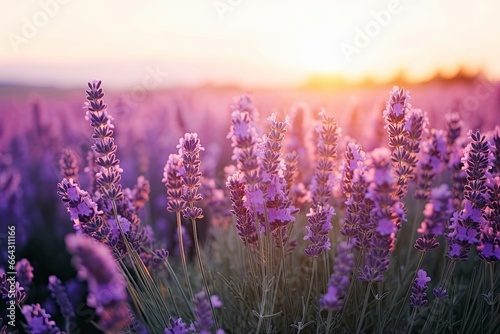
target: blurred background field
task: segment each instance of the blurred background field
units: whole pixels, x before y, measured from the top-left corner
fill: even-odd
[[[73,1],[45,0],[16,3],[0,0],[0,217],[0,267],[7,260],[4,244],[7,225],[17,225],[17,259],[28,258],[36,271],[27,303],[40,302],[58,323],[62,320],[46,286],[49,275],[57,275],[67,286],[74,306],[80,314],[76,321],[82,333],[92,333],[93,311],[85,305],[86,285],[78,281],[64,244],[64,235],[74,232],[68,215],[56,192],[56,185],[61,179],[59,160],[63,148],[71,148],[78,158],[82,186],[87,186],[90,180],[83,170],[92,144],[91,131],[84,109],[86,83],[92,79],[102,79],[110,114],[114,117],[116,143],[123,173],[122,186],[132,188],[140,174],[151,182],[150,202],[141,213],[142,222],[151,226],[158,242],[175,253],[175,218],[165,210],[167,200],[162,174],[168,155],[177,152],[178,139],[186,132],[197,132],[205,149],[201,156],[204,176],[213,178],[218,190],[224,187],[224,167],[231,164],[231,141],[227,137],[230,125],[231,106],[236,95],[251,94],[264,128],[269,127],[266,118],[274,112],[282,119],[287,115],[301,119],[293,125],[297,135],[319,118],[321,107],[336,118],[344,134],[338,149],[344,149],[347,137],[354,138],[367,152],[388,142],[382,115],[389,91],[397,85],[410,91],[412,105],[428,113],[431,127],[444,129],[446,112],[457,111],[464,122],[464,128],[488,132],[500,123],[500,43],[499,3],[491,0],[473,4],[467,1],[356,1],[351,3],[311,1],[306,5],[298,1],[162,1]],[[301,169],[314,169],[312,163],[302,156]]]

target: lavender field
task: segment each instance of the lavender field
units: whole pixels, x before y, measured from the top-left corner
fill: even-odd
[[[36,94],[4,88],[0,95],[0,139],[1,295],[7,307],[1,309],[0,333],[337,333],[499,333],[500,323],[500,139],[500,90],[497,85],[479,77],[470,82],[436,83],[407,87],[376,86],[331,92],[306,90],[257,90],[251,94],[231,89],[177,89],[150,91],[142,100],[127,99],[126,92],[106,91],[106,82],[91,81],[80,90],[46,90]]]

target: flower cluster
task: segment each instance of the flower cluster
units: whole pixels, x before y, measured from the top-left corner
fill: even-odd
[[[411,290],[410,305],[415,308],[421,307],[427,304],[427,299],[426,295],[427,287],[427,283],[431,281],[431,278],[427,276],[427,272],[425,270],[419,269],[417,273],[417,276],[414,281]]]
[[[266,215],[264,215],[264,207],[256,206],[255,208],[260,218],[267,217],[268,227],[276,242],[277,246],[281,247],[287,242],[288,236],[288,227],[296,218],[292,215],[298,211],[291,203],[284,174],[285,166],[284,161],[281,156],[281,151],[286,130],[289,125],[288,118],[283,122],[276,121],[276,115],[272,114],[268,119],[271,123],[271,128],[269,133],[263,138],[261,152],[262,152],[261,167],[261,176],[262,174],[261,189],[265,204]]]
[[[195,295],[193,301],[195,309],[195,322],[189,328],[197,333],[204,334],[210,334],[213,326],[214,328],[214,321],[212,315],[210,304],[212,304],[214,308],[222,308],[222,303],[218,297],[219,296],[213,295],[210,298],[210,302],[206,297],[205,291],[201,291]],[[217,329],[217,333],[220,334],[225,333],[222,331]]]
[[[260,160],[258,146],[259,141],[257,132],[250,115],[249,111],[242,109],[235,109],[231,115],[232,124],[228,136],[232,140],[233,154],[232,159],[237,162],[237,168],[244,174],[244,182],[250,185],[253,185],[261,181],[260,170]],[[242,97],[241,100],[247,101],[249,97]],[[240,102],[239,105],[246,105],[249,103]]]
[[[426,252],[439,246],[439,242],[436,241],[437,236],[443,235],[447,226],[449,219],[449,215],[451,211],[451,192],[447,184],[443,184],[440,186],[432,189],[430,193],[430,202],[426,204],[423,214],[425,218],[417,232],[423,235],[415,241],[415,248],[422,252]]]
[[[396,191],[397,196],[402,199],[407,192],[407,179],[410,174],[415,163],[415,158],[412,151],[407,149],[415,148],[409,143],[408,138],[409,137],[408,130],[412,130],[415,138],[417,140],[422,130],[419,126],[423,126],[422,117],[417,117],[417,112],[407,128],[406,120],[410,118],[406,115],[411,108],[409,93],[402,88],[400,90],[396,85],[390,93],[390,97],[386,104],[386,108],[383,112],[383,117],[385,121],[387,130],[389,137],[389,146],[392,152],[391,156],[396,168],[395,171],[398,179],[397,184],[398,187]]]
[[[130,320],[130,311],[127,300],[126,282],[116,263],[110,250],[106,245],[97,242],[85,235],[79,234],[75,234],[66,236],[66,245],[68,250],[73,256],[73,263],[78,272],[78,277],[83,280],[87,280],[89,292],[87,298],[87,304],[96,309],[96,314],[100,316],[99,324],[102,329],[107,330],[120,329],[126,326]]]
[[[324,110],[319,113],[322,118],[321,126],[317,129],[319,136],[317,147],[318,154],[318,158],[314,176],[311,183],[312,203],[312,207],[307,215],[308,221],[307,229],[308,233],[303,239],[312,241],[305,250],[306,254],[315,257],[319,256],[323,250],[329,250],[331,245],[328,234],[332,227],[331,218],[335,213],[334,209],[329,203],[332,191],[334,180],[334,163],[337,156],[337,146],[341,131],[334,117],[327,116]]]
[[[51,316],[38,303],[33,305],[24,305],[22,308],[22,312],[26,320],[26,330],[32,333],[59,334],[63,334],[65,333],[58,328],[53,320],[50,320]]]
[[[167,198],[168,202],[167,207],[167,211],[172,212],[180,212],[186,208],[186,202],[182,198],[184,185],[181,178],[182,161],[181,157],[177,154],[170,154],[164,169],[163,177],[162,181],[165,185],[167,189]]]
[[[68,149],[63,149],[61,157],[59,161],[59,164],[63,178],[72,179],[76,182],[78,182],[78,173],[79,169],[76,157],[72,150]]]
[[[466,260],[468,257],[468,252],[474,244],[479,242],[479,233],[482,228],[484,237],[488,235],[489,228],[482,215],[482,210],[488,205],[490,198],[487,183],[491,177],[489,172],[492,160],[491,147],[485,136],[481,136],[480,131],[469,132],[469,136],[471,141],[464,150],[464,155],[462,159],[463,167],[467,177],[467,183],[464,189],[464,206],[462,210],[453,214],[452,222],[449,233],[447,234],[448,244],[448,249],[447,256],[455,260]],[[493,240],[486,237],[488,243]]]
[[[15,270],[16,268],[16,274],[18,282],[26,289],[31,283],[34,277],[33,272],[34,268],[32,267],[30,263],[27,259],[24,258],[22,259],[16,263]]]
[[[186,133],[183,138],[181,138],[177,147],[179,150],[179,154],[182,158],[181,180],[184,186],[183,193],[181,198],[187,205],[183,210],[184,219],[193,220],[203,218],[202,209],[193,205],[203,199],[199,191],[201,183],[200,160],[200,153],[203,149],[196,133]]]
[[[367,184],[365,177],[366,169],[365,161],[366,159],[365,153],[360,146],[351,140],[347,145],[344,155],[342,170],[342,186],[343,192],[347,198],[346,203],[344,223],[340,232],[343,235],[349,238],[353,238],[357,240],[361,237],[360,232],[361,228],[366,230],[366,224],[370,217],[365,214],[365,195]]]
[[[326,294],[320,299],[320,304],[322,309],[342,310],[344,303],[344,298],[346,295],[354,265],[354,255],[352,252],[352,245],[342,241],[337,247],[337,251],[334,263],[333,273],[330,278],[328,285]]]
[[[92,147],[97,154],[96,164],[101,167],[100,172],[96,175],[97,179],[98,190],[100,191],[105,199],[119,201],[123,195],[120,183],[122,171],[119,166],[119,161],[115,155],[117,148],[114,142],[113,131],[114,127],[111,122],[113,119],[107,112],[107,106],[103,100],[104,94],[101,85],[101,81],[94,80],[88,84],[87,97],[88,102],[86,104],[87,111],[86,118],[90,123],[93,128],[93,136],[95,143]]]
[[[429,197],[432,183],[443,168],[448,155],[447,150],[447,145],[444,131],[440,130],[432,129],[428,138],[422,142],[422,147],[420,157],[417,166],[418,166],[417,173],[417,190],[416,190],[413,198],[427,200]]]
[[[397,180],[396,180],[392,169],[391,158],[391,152],[385,148],[379,148],[372,152],[369,164],[370,168],[367,177],[368,185],[366,197],[373,202],[373,207],[370,213],[372,230],[368,231],[369,237],[364,248],[369,250],[365,255],[365,263],[359,272],[359,279],[363,281],[381,281],[384,279],[383,272],[387,270],[389,265],[389,251],[394,248],[395,237],[398,227],[397,222],[404,219],[404,211],[394,194]]]
[[[59,279],[55,275],[49,276],[49,281],[48,288],[51,292],[52,297],[55,299],[61,310],[63,317],[68,318],[74,317],[75,313],[72,305],[68,298],[65,287]]]
[[[228,178],[226,185],[230,192],[230,199],[232,203],[232,212],[236,218],[236,226],[237,232],[242,241],[252,247],[256,247],[258,240],[256,225],[253,216],[245,204],[245,184],[242,182],[243,176],[241,172],[237,172]]]

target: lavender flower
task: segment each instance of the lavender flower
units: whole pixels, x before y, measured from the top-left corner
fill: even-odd
[[[44,308],[41,308],[39,304],[32,305],[23,305],[22,312],[26,320],[26,330],[31,333],[48,334],[64,334],[56,325],[54,321],[50,320],[51,315],[46,312]]]
[[[436,299],[441,300],[446,299],[448,297],[446,289],[441,287],[438,287],[433,289],[433,293]]]
[[[231,115],[232,124],[228,136],[232,140],[233,154],[232,159],[237,162],[237,168],[244,174],[244,181],[250,185],[253,185],[260,182],[260,159],[258,155],[258,143],[259,143],[257,131],[254,125],[249,112],[240,108],[233,111]],[[245,105],[247,103],[242,103],[247,100],[245,98],[241,104]]]
[[[445,160],[448,162],[454,150],[455,150],[457,141],[460,137],[463,125],[459,112],[450,112],[445,115],[446,123],[446,140],[448,148],[448,158]]]
[[[73,256],[73,263],[78,272],[78,277],[83,280],[87,280],[89,292],[87,299],[87,304],[96,309],[96,314],[100,316],[100,320],[99,325],[105,330],[121,329],[130,323],[130,311],[127,301],[126,282],[115,261],[109,248],[103,244],[96,242],[92,239],[84,235],[78,234],[66,236],[66,245],[68,250]]]
[[[307,215],[308,221],[308,226],[306,226],[308,233],[304,238],[304,240],[310,239],[311,243],[305,250],[306,254],[316,257],[320,255],[323,250],[329,250],[331,246],[328,235],[329,231],[332,227],[331,222],[331,218],[335,213],[334,208],[330,206],[329,201],[332,193],[334,173],[334,161],[337,155],[337,146],[341,131],[336,122],[335,118],[327,116],[324,110],[319,113],[322,117],[322,124],[317,130],[319,135],[318,146],[318,156],[319,156],[311,186],[312,191],[312,207]]]
[[[459,212],[455,212],[452,219],[452,223],[447,238],[449,243],[447,256],[453,259],[460,260],[466,260],[468,257],[468,252],[473,245],[479,243],[482,251],[483,257],[491,259],[496,256],[495,253],[490,251],[490,244],[494,247],[496,235],[489,233],[489,227],[482,214],[482,210],[487,206],[491,199],[488,189],[488,179],[492,177],[489,171],[491,167],[492,156],[490,143],[486,140],[485,136],[481,136],[479,131],[474,132],[470,131],[469,134],[471,141],[464,150],[464,155],[462,159],[463,167],[467,177],[467,183],[464,189],[464,208]],[[483,246],[481,246],[480,235],[484,238]],[[482,235],[478,234],[482,229]]]
[[[262,174],[261,188],[264,198],[267,217],[268,227],[275,240],[278,247],[283,246],[287,241],[288,236],[287,229],[290,224],[296,219],[293,216],[298,210],[292,205],[284,176],[285,165],[281,157],[282,144],[286,130],[289,125],[287,116],[285,122],[276,121],[276,115],[272,114],[268,119],[271,123],[271,129],[268,135],[263,138],[262,145],[261,176]],[[257,210],[265,208],[258,206],[256,211],[264,222],[264,212]]]
[[[320,300],[321,309],[330,309],[338,311],[342,309],[344,304],[344,298],[346,295],[354,265],[354,254],[351,252],[352,246],[346,242],[342,242],[337,247],[337,253],[334,262],[334,272],[331,276],[327,288],[327,292]]]
[[[181,179],[182,159],[179,155],[175,154],[170,154],[164,169],[164,172],[162,181],[165,185],[167,189],[167,196],[168,202],[167,207],[167,211],[172,212],[179,212],[183,210],[186,206],[186,202],[182,198],[183,190],[184,186]]]
[[[179,155],[182,156],[182,165],[181,176],[184,187],[183,193],[181,199],[187,203],[187,207],[183,209],[184,218],[190,220],[203,218],[202,209],[194,206],[194,203],[201,201],[202,197],[199,191],[201,174],[200,169],[200,151],[204,150],[196,133],[186,133],[183,138],[181,138],[177,147],[179,150]]]
[[[426,204],[423,214],[425,218],[417,232],[422,234],[422,237],[418,238],[415,243],[415,248],[422,252],[426,252],[439,246],[439,242],[436,241],[436,237],[444,234],[448,222],[451,203],[451,192],[446,184],[444,184],[431,190],[430,198],[430,202]]]
[[[491,135],[490,140],[491,145],[494,156],[492,163],[492,167],[491,172],[494,176],[500,176],[500,126],[497,125]]]
[[[112,118],[107,112],[107,106],[103,100],[104,94],[101,85],[101,81],[94,80],[88,84],[90,90],[86,90],[88,102],[86,104],[87,111],[86,118],[90,123],[93,128],[93,133],[92,137],[95,139],[95,143],[92,147],[97,154],[96,164],[101,167],[100,172],[96,174],[98,189],[102,194],[105,199],[119,201],[123,196],[122,189],[120,183],[122,171],[119,166],[119,161],[116,157],[115,153],[117,149],[116,145],[114,144]]]
[[[417,164],[417,189],[414,195],[414,199],[428,199],[430,194],[431,184],[435,180],[437,173],[441,172],[447,157],[447,146],[445,137],[445,133],[441,130],[437,130],[433,129],[430,134],[429,138],[422,143],[422,148],[419,160]]]
[[[334,117],[327,116],[324,109],[320,113],[322,120],[321,126],[318,127],[317,131],[319,135],[319,138],[317,146],[318,154],[318,160],[311,186],[312,198],[313,206],[325,206],[328,202],[332,194],[334,171],[334,162],[337,156],[337,148],[338,142],[341,132]]]
[[[196,331],[196,333],[204,333],[209,334],[211,330],[214,325],[214,321],[212,315],[210,304],[203,290],[195,295],[193,301],[195,309],[195,321],[190,327],[191,330]],[[216,295],[212,295],[211,298],[211,303],[214,308],[222,308],[222,303]]]
[[[407,113],[411,108],[409,92],[395,86],[391,92],[389,93],[390,97],[386,104],[386,108],[383,113],[386,124],[386,128],[389,136],[389,146],[392,151],[392,159],[395,165],[395,169],[398,179],[397,183],[398,187],[396,191],[397,196],[402,199],[407,192],[407,177],[411,175],[412,167],[415,163],[414,159],[408,149],[410,145],[408,141],[409,134],[405,122],[408,117]],[[415,137],[419,138],[418,133],[422,130],[418,128],[422,121],[419,122],[416,116],[410,124],[410,130],[414,130]]]
[[[187,334],[189,333],[189,329],[186,324],[185,324],[181,318],[178,318],[175,320],[172,318],[169,319],[170,325],[169,327],[165,329],[165,334]]]
[[[383,272],[387,270],[389,265],[389,253],[393,246],[398,228],[397,222],[404,219],[404,211],[395,196],[394,191],[397,180],[396,180],[391,167],[391,152],[385,148],[379,148],[372,152],[369,164],[371,168],[368,172],[367,179],[369,183],[366,197],[373,202],[370,216],[372,220],[370,224],[372,230],[366,233],[370,236],[366,240],[367,245],[361,246],[369,251],[365,255],[365,265],[359,270],[359,279],[363,281],[381,281],[384,279]]]
[[[51,292],[52,297],[55,299],[61,310],[61,312],[64,318],[70,318],[75,316],[74,310],[72,305],[69,300],[64,286],[60,280],[56,276],[52,275],[49,277],[49,281],[48,288]]]
[[[78,182],[78,173],[79,169],[76,157],[72,150],[68,149],[63,149],[61,157],[59,161],[59,165],[61,170],[62,177],[68,179],[72,179],[76,182]]]
[[[342,187],[344,194],[347,198],[345,203],[346,205],[344,223],[340,232],[343,235],[349,238],[359,239],[360,229],[362,225],[366,225],[366,220],[362,213],[365,202],[365,192],[367,185],[365,177],[366,168],[365,163],[366,158],[365,153],[359,145],[350,140],[346,147],[342,169]]]
[[[16,263],[16,273],[17,279],[21,286],[25,287],[26,288],[30,285],[32,281],[34,276],[33,273],[34,268],[32,267],[30,263],[27,259],[24,258],[22,259]]]
[[[236,217],[236,226],[237,232],[242,241],[252,247],[256,247],[258,240],[256,225],[252,214],[245,204],[245,184],[242,182],[243,176],[240,172],[237,172],[228,178],[226,185],[230,192],[230,199],[232,203],[232,212]]]
[[[427,276],[427,272],[425,270],[419,269],[417,273],[417,277],[415,279],[412,286],[410,300],[410,305],[415,308],[421,307],[427,304],[426,289],[427,291],[427,283],[432,280]]]
[[[98,205],[93,201],[88,192],[81,190],[79,186],[71,179],[63,179],[58,185],[58,194],[67,207],[67,210],[70,214],[70,219],[74,222],[73,227],[75,231],[89,235],[99,240],[103,240],[106,239],[109,230],[103,220],[103,212],[98,209]]]
[[[150,185],[149,181],[143,176],[139,176],[137,179],[137,183],[131,191],[128,187],[123,191],[128,200],[133,206],[136,211],[140,209],[149,201]]]
[[[474,133],[472,131],[468,133],[472,142],[464,149],[464,155],[462,159],[463,165],[463,170],[465,170],[467,178],[467,184],[464,189],[464,197],[469,200],[474,208],[481,209],[485,207],[489,200],[488,190],[486,185],[493,156],[492,156],[490,143],[487,141],[485,136],[481,136],[479,130]]]

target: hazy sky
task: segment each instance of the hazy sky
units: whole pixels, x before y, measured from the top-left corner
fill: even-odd
[[[26,0],[20,1],[0,0],[0,81],[13,81],[27,83],[80,86],[91,78],[100,78],[113,87],[126,88],[142,84],[167,86],[208,82],[221,83],[241,83],[245,85],[290,85],[299,83],[311,73],[340,73],[354,77],[369,73],[381,79],[387,78],[403,67],[415,79],[427,78],[437,67],[451,72],[460,64],[469,64],[474,69],[483,68],[490,77],[500,78],[500,1],[488,0],[474,2],[462,0],[352,0],[301,0],[181,0],[177,1],[161,0]]]

